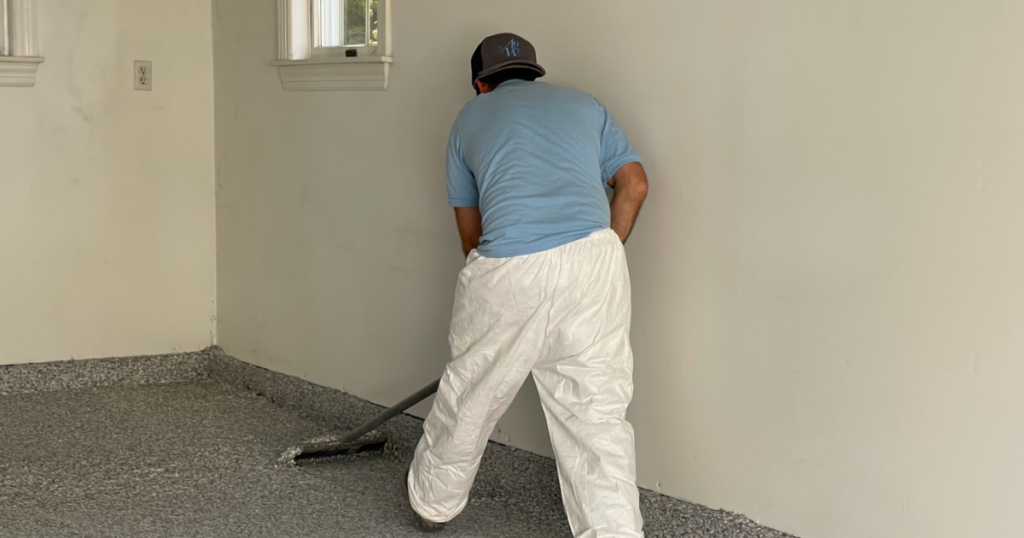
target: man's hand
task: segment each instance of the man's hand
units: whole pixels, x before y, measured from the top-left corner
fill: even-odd
[[[479,207],[459,207],[455,208],[455,213],[462,244],[464,255],[468,258],[471,251],[479,246],[481,235],[482,237],[482,216]]]
[[[618,235],[621,241],[625,243],[632,230],[641,207],[647,195],[648,189],[648,181],[644,169],[640,163],[634,162],[622,166],[607,183],[614,188],[614,195],[611,204],[611,227]]]

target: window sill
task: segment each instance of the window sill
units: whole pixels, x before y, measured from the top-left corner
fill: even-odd
[[[44,60],[42,57],[16,57],[2,56],[0,59],[0,87],[29,87],[34,86],[35,78],[38,67]]]
[[[386,90],[388,86],[390,66],[394,58],[387,56],[365,56],[359,57],[318,58],[303,60],[277,60],[272,63],[278,68],[283,90],[294,91],[333,91],[356,90]]]

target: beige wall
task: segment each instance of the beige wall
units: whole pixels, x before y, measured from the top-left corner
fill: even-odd
[[[591,91],[607,103],[648,163],[653,191],[629,250],[635,293],[636,398],[630,414],[636,426],[642,486],[738,512],[806,538],[942,538],[1014,535],[1024,522],[1016,504],[1024,495],[1024,360],[1024,133],[1024,3],[992,0],[681,1],[677,0],[565,1],[395,0],[395,63],[391,89],[385,92],[285,93],[269,63],[275,53],[274,1],[215,0],[220,342],[237,357],[389,404],[438,375],[446,359],[447,318],[461,254],[444,190],[443,149],[452,118],[471,95],[467,60],[477,39],[493,31],[516,30],[535,42],[552,80]],[[501,424],[500,439],[541,453],[549,450],[535,395],[528,390]]]
[[[39,0],[40,47],[45,57],[34,88],[0,88],[0,364],[199,349],[212,343],[215,288],[214,180],[211,15],[209,0]],[[154,91],[133,92],[132,72],[134,59],[154,61]]]

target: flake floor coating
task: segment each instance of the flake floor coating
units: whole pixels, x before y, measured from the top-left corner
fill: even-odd
[[[390,453],[354,456],[339,461],[299,467],[277,464],[277,458],[287,446],[340,428],[304,416],[251,393],[215,382],[147,386],[107,387],[0,396],[0,538],[295,537],[423,537],[412,525],[409,509],[402,496],[401,479],[411,455],[419,422],[407,416],[394,425],[395,447]],[[468,509],[438,537],[571,537],[560,502],[552,461],[506,447],[490,446]],[[648,537],[783,538],[787,535],[755,525],[749,519],[645,492],[643,501]]]

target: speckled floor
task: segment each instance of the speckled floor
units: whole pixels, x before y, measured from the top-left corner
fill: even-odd
[[[331,463],[300,467],[276,464],[277,457],[287,446],[346,426],[325,423],[234,386],[208,381],[162,385],[97,387],[0,396],[0,537],[35,538],[88,537],[104,538],[241,537],[422,537],[411,525],[408,508],[402,497],[400,481],[418,433],[419,421],[406,416],[388,425],[396,441],[393,453],[357,456]],[[441,536],[460,537],[570,537],[561,507],[553,461],[505,447],[491,446],[485,459],[470,506]],[[748,519],[644,492],[643,502],[649,537],[783,538],[784,534],[757,526]]]

